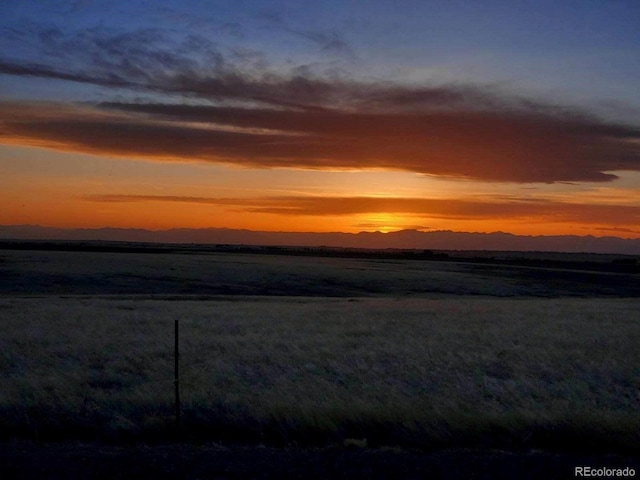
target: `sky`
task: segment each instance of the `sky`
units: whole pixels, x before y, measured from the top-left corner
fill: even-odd
[[[510,233],[522,235],[589,235],[640,239],[640,1],[593,1],[321,1],[60,1],[2,0],[0,12],[0,225],[36,225],[73,228],[224,228],[273,231],[322,232],[396,231],[404,229]]]

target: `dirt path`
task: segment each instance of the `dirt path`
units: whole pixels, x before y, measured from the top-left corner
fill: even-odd
[[[550,479],[575,478],[574,467],[580,466],[619,468],[632,467],[640,477],[640,457],[627,455],[592,456],[577,454],[556,454],[541,452],[515,453],[495,451],[449,450],[424,453],[389,449],[352,449],[334,448],[316,449],[274,448],[243,446],[176,444],[118,446],[93,443],[58,443],[40,444],[24,441],[0,442],[0,479],[143,479],[322,479],[359,479]]]

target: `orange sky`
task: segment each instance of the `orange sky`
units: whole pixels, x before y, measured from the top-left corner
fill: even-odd
[[[547,184],[509,184],[441,179],[409,172],[387,171],[333,171],[243,168],[206,163],[133,160],[28,147],[0,146],[0,166],[5,173],[0,180],[0,200],[4,206],[0,211],[0,224],[37,224],[46,226],[99,228],[104,226],[154,229],[214,227],[274,231],[380,231],[385,232],[403,229],[474,231],[486,232],[499,231],[530,235],[552,235],[567,234],[639,238],[638,223],[640,204],[635,185],[640,175],[629,172],[613,183]]]
[[[19,1],[0,5],[0,210],[0,225],[38,225],[55,227],[216,228],[309,232],[395,231],[404,229],[510,233],[525,235],[586,235],[640,238],[640,98],[638,94],[638,9],[627,2],[535,2],[526,8],[503,2],[478,7],[475,2],[412,2],[410,8],[375,0],[368,2],[317,2],[295,7],[289,2],[233,4],[214,14],[198,2],[113,2],[42,2],[37,9]]]

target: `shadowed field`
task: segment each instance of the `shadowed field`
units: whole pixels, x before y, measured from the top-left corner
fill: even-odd
[[[191,443],[110,445],[78,442],[48,444],[46,449],[27,441],[15,441],[6,450],[0,449],[0,465],[5,465],[3,473],[14,480],[85,478],[110,480],[116,478],[183,479],[238,479],[361,479],[506,480],[575,479],[575,467],[588,465],[597,468],[618,466],[640,472],[640,458],[624,455],[604,455],[596,457],[587,454],[486,450],[461,449],[428,451],[405,450],[394,448],[363,449],[325,448],[287,448],[255,447],[246,445],[196,444]]]
[[[1,461],[17,479],[37,474],[29,459],[41,459],[50,478],[63,478],[72,465],[92,476],[97,473],[83,458],[106,465],[117,455],[129,471],[172,478],[185,471],[184,454],[198,459],[196,469],[225,468],[227,478],[296,478],[305,464],[336,478],[375,472],[384,479],[437,469],[441,478],[509,478],[570,471],[576,461],[602,465],[611,459],[634,466],[640,453],[640,290],[637,274],[575,268],[552,268],[529,265],[369,258],[344,258],[236,253],[149,253],[4,250],[0,252],[0,377],[0,426],[5,454]],[[173,321],[180,320],[182,425],[179,444],[165,444],[165,455],[142,451],[143,464],[133,460],[131,448],[105,450],[105,442],[174,442]],[[221,442],[206,457],[192,442]],[[263,450],[254,446],[323,447],[319,450]],[[72,445],[79,440],[89,442],[80,458]],[[248,457],[262,459],[253,471],[243,463]],[[50,445],[44,451],[32,443],[14,443],[18,439]],[[488,474],[480,477],[482,466],[492,465]],[[48,441],[64,442],[54,449]]]
[[[535,257],[528,259],[528,266],[503,264],[364,258],[343,258],[233,253],[127,253],[121,252],[0,250],[0,294],[163,294],[304,296],[331,297],[394,296],[472,295],[557,297],[562,296],[593,297],[640,297],[639,274],[596,271],[571,268],[536,268]]]
[[[32,438],[147,438],[171,434],[173,417],[173,319],[181,319],[181,384],[185,435],[195,438],[277,444],[325,445],[366,438],[368,446],[393,445],[422,447],[463,446],[608,450],[638,450],[640,426],[640,311],[637,299],[506,299],[478,298],[398,299],[385,298],[329,299],[301,297],[216,297],[192,299],[109,296],[81,297],[4,297],[0,302],[0,313],[6,333],[2,340],[0,363],[4,387],[0,395],[2,431]]]

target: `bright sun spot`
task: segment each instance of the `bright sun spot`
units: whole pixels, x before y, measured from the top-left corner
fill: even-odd
[[[371,231],[378,231],[383,233],[387,233],[402,229],[398,222],[403,220],[396,215],[385,213],[380,213],[373,215],[367,215],[363,220],[361,226],[364,230]]]

